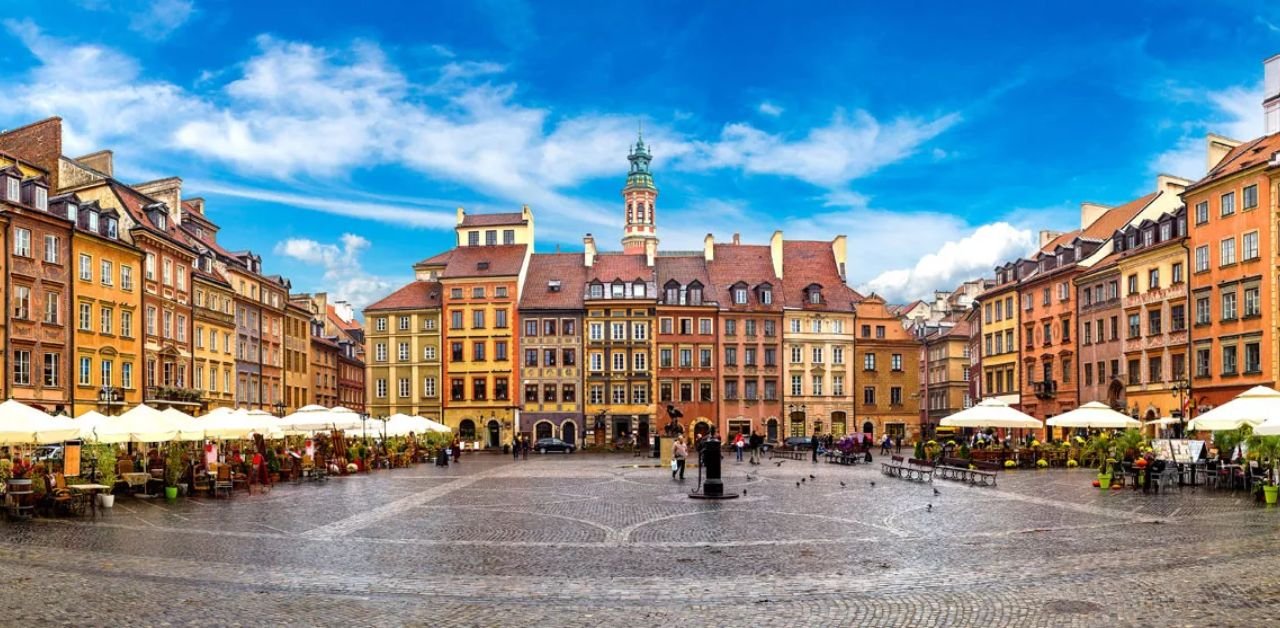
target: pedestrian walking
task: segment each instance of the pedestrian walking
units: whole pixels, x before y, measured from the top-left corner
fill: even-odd
[[[902,434],[897,434],[894,439],[895,445],[895,454],[900,454],[902,450]]]
[[[736,462],[740,464],[743,460],[743,453],[746,443],[743,433],[739,431],[733,443],[736,451]]]
[[[818,461],[819,449],[821,445],[822,439],[819,433],[815,431],[812,441],[812,461],[815,465]]]
[[[522,436],[522,441],[521,454],[523,459],[527,460],[531,446],[530,437],[526,435]]]
[[[673,448],[673,461],[676,465],[672,472],[672,478],[676,479],[678,474],[679,480],[684,480],[684,476],[686,461],[688,450],[683,438],[677,438]]]
[[[511,445],[511,449],[513,457],[513,460],[519,460],[521,445],[521,441],[518,435],[513,437]]]
[[[881,455],[888,455],[890,450],[891,440],[889,436],[885,435],[881,445]]]
[[[751,451],[750,464],[759,465],[761,457],[761,451],[763,444],[763,437],[757,431],[753,431],[750,437],[749,444]]]
[[[461,443],[459,440],[455,439],[452,446],[453,460],[454,463],[460,463]]]

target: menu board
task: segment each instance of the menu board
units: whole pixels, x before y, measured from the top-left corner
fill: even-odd
[[[1171,459],[1179,463],[1188,463],[1197,461],[1203,458],[1206,452],[1206,443],[1202,440],[1174,439],[1153,439],[1150,444],[1157,458],[1168,460]]]

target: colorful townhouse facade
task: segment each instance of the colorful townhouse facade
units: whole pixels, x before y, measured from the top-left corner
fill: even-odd
[[[518,431],[533,438],[559,438],[575,446],[581,444],[583,419],[583,310],[586,269],[581,255],[570,253],[551,253],[531,256],[527,278],[519,299],[522,406]]]
[[[375,393],[368,400],[368,412],[371,416],[383,418],[398,414],[423,417],[435,421],[441,421],[441,320],[442,286],[435,277],[415,280],[365,308],[364,316],[369,325],[366,335],[374,359],[367,363],[367,372]]]

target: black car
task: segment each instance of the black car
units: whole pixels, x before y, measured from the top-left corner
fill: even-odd
[[[800,449],[807,450],[813,448],[813,441],[812,437],[804,436],[806,437],[793,437],[787,438],[784,442],[784,447],[791,450]]]
[[[557,438],[543,438],[536,441],[533,447],[534,450],[541,454],[545,454],[549,452],[573,453],[574,446],[564,441]]]

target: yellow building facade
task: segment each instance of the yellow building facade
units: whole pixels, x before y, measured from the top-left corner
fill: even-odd
[[[371,417],[385,417],[400,413],[441,421],[441,284],[437,281],[414,281],[366,308],[364,312],[366,345],[374,358],[366,363],[366,380],[372,388],[366,407]]]
[[[73,356],[74,380],[73,415],[78,416],[93,409],[104,414],[113,414],[142,402],[142,390],[136,375],[142,360],[141,319],[140,310],[142,297],[137,275],[143,264],[142,251],[119,239],[119,213],[113,208],[100,206],[97,201],[77,203],[78,222],[73,237],[74,266],[72,276]],[[68,211],[77,198],[74,194],[68,201]]]
[[[289,301],[285,310],[283,347],[284,381],[283,401],[286,415],[312,402],[310,378],[310,313],[304,306]]]
[[[193,387],[202,391],[207,412],[222,407],[235,408],[235,336],[234,293],[230,284],[215,272],[212,259],[206,256],[197,260],[198,268],[193,272],[194,298],[193,316],[195,320],[193,351],[194,356]]]
[[[1018,301],[1018,269],[1014,263],[1010,263],[996,269],[996,285],[975,299],[980,307],[980,321],[982,378],[980,382],[982,398],[995,398],[1015,407],[1020,403],[1019,335],[1020,331]]]

